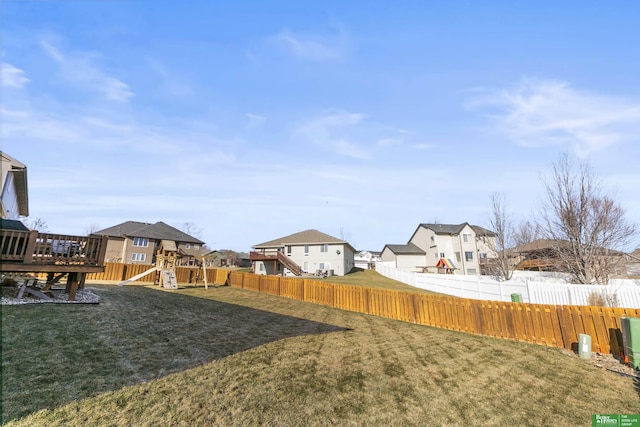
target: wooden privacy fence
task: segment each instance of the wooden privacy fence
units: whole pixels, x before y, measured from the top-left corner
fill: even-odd
[[[302,301],[424,325],[470,333],[576,350],[579,334],[589,334],[592,338],[593,350],[601,353],[618,355],[622,353],[621,317],[640,317],[640,309],[581,306],[534,304],[478,300],[438,295],[366,288],[357,286],[333,284],[310,279],[249,274],[220,269],[207,268],[207,281],[211,284],[229,284],[233,287],[247,289]],[[124,281],[149,269],[150,265],[134,264],[106,263],[104,272],[89,274],[86,280],[97,281]],[[203,273],[200,267],[176,267],[176,277],[179,284],[191,284],[202,283]],[[138,280],[145,282],[154,282],[155,271]]]
[[[238,287],[351,311],[370,314],[419,324],[480,335],[502,338],[573,350],[577,349],[579,333],[591,335],[593,351],[608,354],[618,355],[622,353],[621,317],[640,317],[640,309],[632,309],[586,306],[561,306],[477,300],[437,295],[365,288],[355,286],[334,284],[307,279],[272,276],[235,272],[229,272],[228,283],[233,287]]]
[[[106,281],[109,282],[119,282],[127,280],[146,271],[153,267],[152,265],[140,264],[105,263],[105,272],[88,274],[86,280],[96,282]],[[176,280],[180,284],[190,284],[203,283],[204,275],[201,267],[175,267]],[[229,270],[207,268],[207,282],[210,284],[225,284],[228,278]],[[137,280],[141,282],[154,282],[156,277],[156,272],[153,271]]]

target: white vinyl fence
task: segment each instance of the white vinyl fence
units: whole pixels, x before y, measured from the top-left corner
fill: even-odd
[[[629,308],[640,308],[640,283],[636,281],[616,281],[608,286],[594,285],[582,285],[562,283],[562,278],[554,279],[546,276],[543,281],[527,276],[514,278],[508,281],[501,281],[489,276],[459,275],[453,275],[426,273],[419,273],[397,269],[378,262],[375,270],[384,276],[418,288],[464,298],[500,301],[511,301],[511,294],[520,294],[522,302],[540,304],[563,305],[589,305],[589,299],[600,296],[609,306]]]

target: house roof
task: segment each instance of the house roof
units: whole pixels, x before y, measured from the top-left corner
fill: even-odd
[[[570,248],[571,245],[569,241],[563,240],[542,239],[538,239],[529,243],[517,246],[511,250],[517,253],[527,253],[539,251],[553,251],[559,248]],[[603,248],[599,248],[595,253],[606,254],[613,256],[621,256],[625,254],[617,250]]]
[[[471,226],[474,230],[477,236],[496,237],[496,233],[490,230],[480,226],[476,225],[471,225]]]
[[[384,248],[388,248],[393,253],[397,255],[424,255],[427,253],[421,249],[413,243],[406,244],[388,244],[382,249],[384,253]]]
[[[3,191],[9,173],[13,173],[13,179],[16,191],[18,206],[18,214],[21,216],[29,216],[28,194],[27,173],[27,169],[26,165],[8,155],[8,154],[0,150],[0,158],[2,165],[2,172],[0,175],[0,192]],[[5,214],[3,204],[3,215]]]
[[[512,249],[516,252],[523,253],[536,251],[543,250],[552,249],[558,246],[558,243],[550,239],[538,239],[531,242],[521,245],[516,246],[516,247]],[[559,243],[562,245],[567,243]]]
[[[469,224],[465,222],[465,223],[454,225],[456,224],[444,224],[422,223],[418,227],[422,227],[433,230],[436,234],[441,234],[454,235],[459,234],[462,229]]]
[[[0,228],[4,230],[25,231],[29,231],[29,227],[28,229],[21,221],[17,220],[7,219],[3,218],[1,219],[0,220]]]
[[[174,227],[168,225],[163,222],[157,222],[154,224],[131,221],[125,222],[96,232],[93,234],[104,235],[111,237],[135,237],[146,238],[154,240],[171,240],[179,242],[189,243],[204,244],[204,242]]]
[[[348,246],[351,250],[356,251],[348,242],[334,237],[314,229],[307,230],[276,239],[262,243],[253,246],[254,249],[261,248],[281,247],[287,245],[316,244],[333,243],[344,244]]]

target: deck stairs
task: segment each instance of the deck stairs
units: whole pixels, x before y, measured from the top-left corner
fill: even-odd
[[[278,261],[286,267],[290,271],[296,276],[301,276],[304,270],[288,256],[282,252],[278,251],[277,256]]]

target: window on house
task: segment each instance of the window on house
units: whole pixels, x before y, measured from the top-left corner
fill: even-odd
[[[467,269],[467,274],[470,275],[475,275],[477,274],[476,269]]]
[[[465,261],[472,261],[473,259],[473,252],[471,251],[466,251],[465,254]]]
[[[438,254],[437,251],[434,255],[435,259],[438,259]]]
[[[486,259],[487,257],[487,253],[479,253],[479,258],[482,259]]]
[[[434,236],[430,236],[430,241],[433,242],[435,241],[435,237]]]
[[[304,256],[309,256],[309,245],[304,245]]]
[[[145,238],[134,238],[133,241],[133,246],[136,247],[148,247],[149,243],[149,239]]]
[[[445,258],[445,253],[440,253],[440,258]]]
[[[303,270],[306,272],[308,272],[309,268],[309,264],[308,262],[304,262],[303,266]]]
[[[289,244],[286,248],[286,252],[288,256],[291,256],[292,252],[292,246],[290,245]]]
[[[457,262],[460,262],[461,260],[461,253],[459,252],[455,252],[455,257]]]
[[[194,250],[199,250],[200,248],[200,246],[196,244],[194,244],[193,247]]]
[[[466,243],[468,243],[472,241],[471,238],[471,234],[463,234],[463,241]]]
[[[263,263],[260,263],[259,266],[259,271],[261,272],[265,271],[265,267]]]
[[[186,243],[185,246],[186,249],[190,249],[191,245],[188,243]]]
[[[133,253],[132,256],[132,261],[145,261],[146,259],[146,254],[142,253]]]
[[[328,252],[328,244],[322,244],[321,247],[321,252]]]
[[[320,270],[324,270],[325,268],[325,263],[321,262],[320,264],[319,262],[319,268]]]

